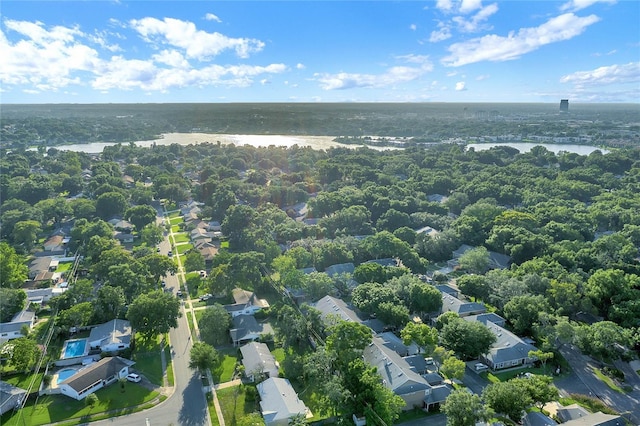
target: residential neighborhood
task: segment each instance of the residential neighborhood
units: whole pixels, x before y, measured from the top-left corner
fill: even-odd
[[[22,154],[53,172],[77,161],[78,185],[49,198],[20,192],[16,182],[0,216],[3,226],[11,226],[2,239],[2,319],[0,335],[2,425],[113,421],[128,426],[149,420],[149,424],[283,425],[488,425],[575,426],[638,424],[640,400],[636,297],[640,287],[636,185],[633,165],[640,159],[635,151],[583,158],[579,161],[616,174],[581,176],[569,158],[540,150],[535,157],[500,149],[493,153],[504,165],[486,164],[484,154],[422,148],[395,153],[242,147],[205,144],[196,146],[113,147],[98,155],[61,152]],[[560,191],[554,206],[543,198],[557,180],[582,188],[579,201]],[[501,193],[486,176],[512,179],[513,169],[538,176],[513,182],[513,193]],[[467,407],[473,408],[473,423],[458,420]],[[447,175],[446,161],[460,168],[460,177]]]

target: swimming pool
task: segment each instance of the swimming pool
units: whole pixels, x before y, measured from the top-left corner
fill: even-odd
[[[60,370],[57,374],[58,376],[57,380],[57,384],[59,384],[66,380],[77,372],[77,370],[73,369],[62,369],[64,370]]]
[[[62,354],[62,359],[73,358],[83,356],[87,354],[86,348],[87,346],[87,339],[76,339],[74,340],[67,340],[65,343]]]

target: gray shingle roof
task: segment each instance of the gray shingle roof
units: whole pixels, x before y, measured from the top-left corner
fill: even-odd
[[[26,395],[26,390],[16,387],[4,381],[0,381],[0,414],[3,414],[8,411],[16,407],[16,405],[22,402],[22,400]]]
[[[299,414],[306,415],[308,410],[303,401],[299,399],[297,394],[287,379],[279,378],[270,378],[257,385],[257,388],[261,399],[260,403],[261,411],[267,425],[277,421],[287,419]]]
[[[134,364],[134,362],[118,357],[105,357],[99,361],[88,366],[80,370],[66,380],[60,383],[68,385],[78,393],[92,386],[101,381],[117,375],[120,370],[126,366],[130,366]]]
[[[242,364],[244,365],[246,373],[251,374],[258,371],[263,372],[277,371],[276,360],[269,350],[266,344],[262,343],[252,342],[241,347],[240,349],[242,356]]]
[[[89,337],[89,341],[92,342],[100,341],[100,346],[105,346],[110,343],[126,344],[126,345],[130,344],[132,329],[129,321],[120,319],[115,319],[106,323],[105,323],[92,328]]]

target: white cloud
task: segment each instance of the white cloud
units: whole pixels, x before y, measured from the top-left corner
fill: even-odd
[[[604,66],[593,70],[576,72],[564,76],[559,80],[563,83],[574,83],[577,87],[592,86],[598,86],[614,84],[635,83],[640,82],[640,62],[631,62],[626,64],[616,64],[608,66]]]
[[[9,30],[16,32],[24,37],[11,44],[0,29],[0,57],[2,57],[2,66],[0,70],[0,83],[11,85],[27,85],[44,90],[54,90],[72,84],[76,84],[80,81],[74,74],[79,72],[92,71],[99,62],[98,54],[96,50],[81,43],[75,39],[86,36],[76,27],[68,27],[55,26],[49,30],[40,22],[15,21],[6,19],[4,23]]]
[[[252,53],[260,51],[264,48],[264,43],[258,39],[240,38],[231,38],[217,32],[209,33],[197,29],[194,23],[172,18],[159,19],[147,17],[140,20],[130,20],[130,26],[141,35],[145,41],[161,44],[166,44],[184,49],[187,57],[202,60],[206,60],[228,49],[234,50],[239,57],[246,58]]]
[[[296,65],[296,69],[301,70],[306,68],[304,64],[300,63],[299,63],[297,64]]]
[[[325,90],[338,90],[356,88],[380,88],[392,86],[396,84],[415,80],[425,73],[423,69],[419,68],[397,66],[390,68],[383,74],[365,74],[349,73],[327,74],[315,74],[316,80],[320,82],[321,88]]]
[[[155,62],[165,64],[171,67],[178,68],[189,68],[190,66],[188,61],[184,57],[181,53],[175,50],[164,50],[159,53],[152,56]]]
[[[96,44],[102,47],[102,54],[115,49],[107,42],[107,36],[119,36],[105,32],[84,33],[76,26],[67,27],[57,26],[48,28],[41,22],[16,21],[7,19],[4,24],[8,31],[17,33],[19,37],[11,42],[0,28],[0,55],[2,62],[0,69],[0,82],[5,89],[17,86],[26,93],[54,91],[69,85],[88,85],[103,93],[113,89],[124,90],[140,89],[146,92],[165,92],[170,89],[191,86],[200,87],[216,85],[243,87],[251,85],[258,76],[285,72],[288,68],[285,64],[255,65],[207,65],[194,68],[187,59],[190,51],[200,58],[216,49],[230,48],[242,53],[262,45],[247,39],[230,39],[220,35],[222,43],[204,50],[196,44],[212,40],[209,34],[196,30],[194,25],[180,21],[171,22],[161,21],[140,23],[137,29],[147,32],[147,39],[154,38],[173,47],[160,50],[148,57],[128,58],[121,54],[109,57],[105,57],[90,45]],[[188,40],[194,41],[194,45],[181,50],[179,44]],[[188,31],[180,37],[172,32],[180,28]]]
[[[458,91],[463,91],[467,90],[466,87],[466,83],[462,81],[461,82],[457,82],[455,86],[455,90]]]
[[[209,21],[214,21],[220,23],[223,21],[216,15],[212,13],[208,13],[205,15],[205,19]]]
[[[437,0],[436,4],[436,8],[442,11],[449,11],[453,8],[452,0]]]
[[[482,81],[490,78],[490,75],[486,74],[482,75],[480,75],[475,78],[476,81]]]
[[[596,3],[600,3],[615,4],[618,0],[571,0],[561,6],[560,9],[562,11],[570,11],[574,12],[588,7]]]
[[[417,25],[415,24],[410,24],[409,28],[413,31],[417,30]]]
[[[580,34],[590,25],[601,19],[594,15],[579,17],[571,13],[567,13],[550,19],[538,27],[522,28],[516,33],[511,31],[508,36],[488,35],[463,42],[452,44],[447,50],[451,53],[441,60],[445,66],[459,66],[484,61],[504,61],[516,59],[526,53],[536,50],[544,45],[570,39]]]
[[[260,79],[260,84],[263,85],[271,84],[269,83],[271,82],[267,79],[262,79],[261,81]]]
[[[394,58],[407,63],[417,64],[421,65],[422,70],[427,71],[433,71],[433,64],[430,59],[428,55],[421,55],[409,54],[407,55],[399,55]]]
[[[450,27],[446,24],[441,21],[438,25],[438,29],[431,32],[429,40],[430,42],[434,43],[446,40],[452,37]]]
[[[287,67],[283,64],[273,64],[266,66],[237,65],[229,66],[212,65],[197,69],[191,68],[159,68],[152,61],[132,60],[126,59],[120,56],[114,56],[92,83],[93,87],[98,90],[118,89],[123,90],[141,89],[147,91],[158,91],[165,92],[170,89],[191,86],[201,87],[214,86],[247,87],[253,83],[253,77],[263,74],[271,74],[284,72]]]
[[[453,17],[452,21],[456,23],[459,29],[463,32],[475,32],[481,29],[485,30],[492,28],[483,24],[490,16],[494,14],[498,11],[498,7],[496,3],[494,3],[482,8],[470,19],[460,16]]]
[[[459,10],[460,13],[469,13],[473,11],[482,7],[482,0],[462,0]]]

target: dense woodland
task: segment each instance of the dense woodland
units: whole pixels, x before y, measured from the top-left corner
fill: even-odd
[[[338,148],[318,152],[307,148],[261,148],[205,144],[185,146],[173,145],[146,149],[124,144],[105,149],[100,157],[51,149],[46,153],[17,150],[3,153],[0,161],[1,237],[0,278],[3,321],[25,305],[21,287],[27,277],[26,262],[47,235],[64,225],[70,226],[70,249],[82,249],[87,275],[55,302],[60,327],[84,325],[127,315],[141,333],[151,336],[165,331],[174,324],[170,317],[149,326],[148,318],[140,318],[150,306],[162,306],[163,313],[178,311],[177,301],[155,289],[161,276],[176,269],[173,261],[155,253],[154,247],[162,238],[162,230],[153,224],[155,213],[148,207],[162,199],[170,205],[192,199],[203,202],[201,217],[220,222],[230,248],[221,250],[208,267],[210,277],[194,284],[214,294],[229,292],[237,285],[267,293],[287,288],[304,290],[312,301],[334,293],[400,331],[415,314],[426,319],[441,306],[440,293],[427,281],[446,282],[453,277],[462,293],[504,316],[514,333],[533,337],[544,354],[570,342],[602,361],[635,356],[640,340],[640,149],[616,150],[604,156],[599,150],[587,156],[563,152],[557,155],[540,146],[525,154],[504,146],[478,152],[455,145],[388,151]],[[335,326],[326,330],[311,308],[299,310],[282,300],[272,308],[281,325],[276,339],[284,346],[309,346],[308,336],[328,336],[326,350],[288,361],[287,374],[300,381],[326,380],[327,407],[356,410],[363,402],[344,398],[344,389],[355,394],[364,386],[377,389],[365,404],[385,399],[377,414],[393,422],[398,402],[378,388],[368,367],[354,363],[366,342],[360,329]],[[477,332],[445,316],[433,330],[405,328],[403,337],[421,342],[456,372],[455,359],[472,359],[487,348]],[[143,244],[127,251],[112,238],[113,227],[104,221],[116,216],[129,218]],[[460,260],[459,268],[448,276],[437,272],[461,244],[478,247]],[[329,278],[323,271],[327,266],[347,262],[356,264],[354,275]],[[489,269],[488,250],[510,256],[509,269]],[[399,259],[403,267],[393,268],[362,262],[390,257]],[[215,345],[226,337],[214,326],[208,334],[204,325],[203,337]],[[308,204],[307,223],[297,219],[299,202]],[[320,365],[332,365],[342,378],[339,384]],[[351,365],[335,354],[354,354]],[[429,235],[415,231],[426,226],[438,231]],[[95,280],[105,284],[96,295],[92,293]],[[450,337],[467,333],[469,338],[461,343]],[[213,313],[211,323],[224,324],[225,320]],[[312,267],[319,272],[306,275],[299,270]],[[579,321],[587,315],[596,322]],[[192,260],[197,270],[202,261]],[[483,400],[495,401],[490,393]]]
[[[571,104],[570,114],[559,114],[558,104],[474,104],[442,103],[407,104],[303,104],[241,104],[168,104],[78,105],[74,104],[44,105],[0,105],[0,140],[5,147],[53,146],[71,143],[106,142],[125,142],[158,139],[162,133],[181,132],[195,132],[229,134],[269,134],[359,137],[373,135],[384,137],[405,138],[410,137],[422,142],[438,142],[451,138],[469,138],[489,135],[556,136],[569,137],[588,136],[592,144],[618,146],[621,138],[631,146],[640,144],[640,135],[637,120],[640,110],[637,104]]]

